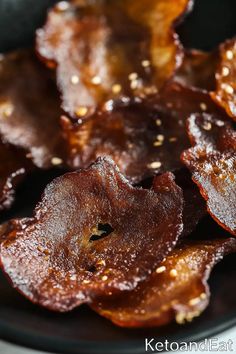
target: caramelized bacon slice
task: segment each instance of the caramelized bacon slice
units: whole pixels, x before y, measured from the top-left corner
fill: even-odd
[[[189,148],[189,142],[185,128],[185,120],[192,113],[206,111],[218,114],[219,110],[215,103],[211,100],[210,96],[206,93],[184,87],[176,83],[168,83],[160,94],[150,99],[139,102],[128,103],[125,105],[117,104],[109,108],[108,112],[98,113],[90,117],[84,121],[77,122],[65,117],[62,119],[62,123],[65,139],[68,144],[68,151],[69,159],[68,163],[73,169],[82,167],[86,167],[100,156],[107,156],[112,158],[119,167],[121,171],[131,182],[136,183],[155,174],[170,171],[174,171],[182,167],[180,160],[180,155],[184,149]]]
[[[188,121],[188,131],[191,142],[196,146],[184,152],[182,156],[183,161],[192,173],[193,180],[198,186],[202,195],[206,200],[209,213],[220,225],[234,235],[236,235],[236,154],[236,132],[230,122],[216,118],[211,115],[204,114],[202,115],[192,115]]]
[[[220,46],[219,53],[219,62],[218,69],[216,73],[216,90],[211,93],[212,98],[216,101],[216,103],[223,107],[226,111],[229,116],[236,120],[236,63],[236,39],[232,39],[227,41]]]
[[[25,155],[32,160],[37,167],[44,168],[61,163],[62,154],[60,145],[62,140],[60,130],[60,125],[59,121],[61,113],[60,106],[60,101],[54,81],[51,77],[51,72],[48,72],[35,58],[31,50],[21,50],[1,57],[0,66],[0,135],[4,143],[8,143],[25,151]]]
[[[59,88],[62,94],[63,108],[70,116],[78,118],[85,117],[94,112],[97,107],[103,107],[104,102],[111,100],[116,100],[121,97],[143,97],[155,93],[173,74],[182,61],[182,48],[177,35],[173,30],[174,23],[191,8],[192,0],[153,0],[149,1],[123,0],[106,0],[94,1],[89,0],[85,1],[76,1],[59,3],[49,12],[47,21],[43,29],[37,31],[37,49],[40,56],[50,67],[57,67],[57,79]]]
[[[33,302],[57,311],[68,311],[84,302],[88,302],[96,296],[132,289],[152,271],[174,247],[183,228],[182,221],[183,198],[181,189],[175,184],[173,175],[168,173],[156,178],[154,182],[154,190],[148,190],[132,187],[120,173],[112,161],[107,159],[100,159],[88,169],[77,172],[67,174],[56,179],[46,188],[42,202],[38,204],[33,218],[29,219],[13,220],[2,227],[1,234],[0,261],[4,272],[11,281],[14,287]]]
[[[210,296],[209,287],[207,283],[210,273],[215,264],[221,260],[224,255],[236,251],[236,239],[204,241],[196,243],[186,244],[175,249],[159,266],[146,281],[141,283],[132,292],[124,292],[119,296],[110,296],[97,299],[90,306],[101,315],[109,319],[117,325],[124,327],[138,327],[159,326],[164,325],[175,320],[181,324],[186,321],[190,321],[195,317],[200,315],[208,305]]]

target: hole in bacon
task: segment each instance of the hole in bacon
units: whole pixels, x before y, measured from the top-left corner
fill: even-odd
[[[117,325],[124,327],[138,327],[159,326],[167,324],[175,320],[180,324],[191,321],[202,313],[209,303],[210,293],[207,281],[214,265],[222,259],[224,255],[236,251],[236,239],[218,239],[220,240],[205,241],[189,243],[179,246],[173,251],[167,257],[156,269],[145,282],[140,283],[132,292],[124,292],[118,296],[112,295],[96,299],[90,306],[101,315],[107,318]]]
[[[72,1],[63,12],[57,4],[49,13],[45,26],[37,32],[37,49],[40,56],[50,67],[56,67],[58,86],[62,93],[63,108],[70,116],[78,118],[86,117],[98,107],[102,107],[108,100],[116,100],[121,97],[143,97],[155,93],[174,73],[181,63],[183,50],[177,35],[173,30],[173,26],[192,6],[192,0],[156,0],[148,1],[124,0],[114,1],[102,0],[97,2],[92,1],[82,2]]]
[[[216,117],[212,115],[204,114],[195,114],[190,117],[188,121],[188,133],[191,141],[194,147],[186,151],[182,155],[182,160],[191,171],[193,180],[198,186],[202,195],[207,202],[208,211],[211,215],[221,226],[236,236],[236,211],[235,207],[236,203],[236,172],[235,168],[236,164],[236,159],[235,155],[236,147],[236,133],[231,122]]]
[[[43,198],[36,208],[33,218],[13,220],[4,225],[1,230],[0,261],[3,271],[16,289],[32,301],[53,310],[62,311],[68,311],[82,303],[91,301],[94,297],[112,292],[118,293],[124,290],[131,290],[151,272],[175,246],[183,228],[182,219],[183,200],[182,191],[174,182],[174,177],[171,173],[167,173],[154,179],[153,189],[149,190],[132,187],[122,175],[111,160],[102,158],[87,169],[67,174],[56,179],[46,188]],[[95,225],[103,232],[113,232],[90,243],[91,231]],[[101,221],[106,220],[100,226]]]
[[[100,240],[105,237],[109,236],[114,230],[110,225],[106,223],[106,224],[99,223],[98,226],[93,228],[92,231],[94,234],[90,237],[89,241],[91,242],[93,241]]]

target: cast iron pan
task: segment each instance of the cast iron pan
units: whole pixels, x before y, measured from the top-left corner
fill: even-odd
[[[109,354],[133,353],[138,354],[144,353],[144,338],[155,338],[159,341],[197,341],[216,334],[236,324],[236,302],[235,298],[236,290],[236,255],[231,255],[215,268],[210,283],[212,293],[211,304],[202,316],[191,323],[183,326],[174,325],[146,330],[123,329],[116,327],[106,320],[100,317],[84,306],[68,314],[58,314],[47,311],[35,306],[26,300],[10,287],[4,277],[0,273],[0,338],[32,348],[58,353]],[[206,49],[211,49],[223,40],[236,34],[236,0],[197,0],[194,11],[178,29],[185,46]],[[34,30],[44,22],[47,7],[53,4],[55,0],[0,0],[0,51],[6,51],[33,44]],[[15,216],[30,216],[33,208],[40,197],[41,192],[49,181],[64,172],[59,170],[53,170],[49,172],[38,172],[30,176],[18,189],[16,201],[12,209],[0,214],[0,223]],[[222,235],[222,230],[208,218],[198,226],[197,235],[210,237]]]

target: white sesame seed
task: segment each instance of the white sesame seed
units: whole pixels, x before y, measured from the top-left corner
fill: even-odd
[[[162,122],[160,119],[156,119],[156,124],[157,126],[161,126]]]
[[[163,142],[161,141],[155,141],[153,144],[153,146],[158,147],[163,145]]]
[[[156,273],[161,274],[159,273],[163,273],[166,269],[166,267],[165,266],[161,266],[156,269]]]
[[[119,84],[114,84],[112,87],[112,92],[116,94],[120,93],[122,89],[122,86]]]
[[[171,269],[170,274],[171,277],[175,278],[177,275],[177,270],[175,269]]]
[[[61,158],[57,157],[53,157],[51,160],[52,165],[57,166],[57,165],[61,165],[63,161]]]
[[[135,90],[136,89],[137,89],[139,84],[139,80],[132,80],[130,84],[131,89]]]
[[[202,126],[204,130],[209,131],[212,129],[212,124],[209,122],[204,122],[203,126]]]
[[[229,75],[230,71],[228,67],[223,67],[222,70],[222,75],[225,77]]]
[[[75,111],[77,112],[75,112],[78,117],[80,117],[85,116],[88,112],[88,108],[86,107],[80,107]]]
[[[163,142],[165,138],[163,134],[159,134],[158,136],[157,134],[157,140]]]
[[[226,52],[226,56],[228,60],[232,60],[234,56],[233,52],[231,50],[227,50]]]
[[[94,76],[91,81],[93,81],[91,82],[95,85],[97,85],[101,84],[102,80],[101,81],[101,77],[97,76]]]
[[[190,306],[194,306],[198,304],[201,300],[198,296],[197,298],[194,298],[189,301],[189,304]]]
[[[57,4],[57,9],[61,11],[66,11],[69,7],[69,3],[66,1],[62,1]]]
[[[207,109],[207,105],[203,102],[201,102],[200,105],[200,107],[202,111],[206,111]]]
[[[201,299],[203,300],[207,298],[207,297],[206,293],[201,293],[200,296]]]
[[[160,168],[162,164],[161,163],[160,161],[155,161],[157,162],[153,162],[148,165],[148,167],[152,169],[156,169]]]
[[[150,61],[148,60],[143,60],[142,62],[142,66],[145,67],[145,68],[150,66]]]
[[[78,76],[76,75],[72,75],[71,78],[71,83],[74,85],[78,84],[80,80]]]
[[[169,137],[169,142],[176,142],[177,140],[177,138],[175,137],[171,137],[170,139]]]
[[[109,277],[105,275],[102,277],[102,281],[106,281],[108,278]]]
[[[129,75],[128,77],[130,81],[136,80],[138,78],[138,74],[134,72],[130,74]]]
[[[233,87],[228,84],[222,84],[222,89],[224,90],[229,94],[233,94],[234,92],[234,91]]]

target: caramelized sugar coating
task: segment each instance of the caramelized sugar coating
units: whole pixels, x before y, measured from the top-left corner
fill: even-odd
[[[155,93],[174,73],[181,63],[182,59],[182,47],[173,28],[174,23],[192,7],[192,0],[152,0],[148,1],[124,0],[102,0],[94,1],[88,0],[86,1],[77,1],[58,3],[49,13],[45,26],[37,32],[37,50],[41,58],[46,62],[49,67],[56,67],[58,86],[62,94],[62,108],[72,117],[83,118],[94,112],[97,107],[103,108],[103,104],[109,100],[116,100],[121,97],[143,97]]]
[[[229,116],[236,120],[236,79],[235,81],[236,75],[236,38],[227,41],[220,46],[219,51],[219,56],[218,60],[219,60],[218,68],[216,72],[216,90],[211,93],[212,98],[216,101],[216,103],[223,107],[226,111]]]
[[[176,73],[174,79],[182,84],[186,86],[199,88],[203,90],[210,91],[215,89],[215,72],[217,67],[218,61],[218,56],[217,52],[205,52],[197,50],[189,50],[185,52],[183,61],[181,66]]]
[[[107,156],[112,158],[116,163],[124,175],[133,183],[139,182],[146,178],[158,173],[169,171],[174,171],[182,167],[180,156],[183,150],[189,147],[189,141],[186,133],[185,124],[186,119],[191,113],[205,111],[219,114],[220,110],[207,93],[197,90],[185,87],[177,83],[170,82],[165,87],[160,94],[152,98],[125,104],[119,103],[110,107],[106,112],[95,114],[85,121],[75,122],[67,117],[63,117],[62,122],[64,133],[64,137],[68,144],[68,152],[69,156],[68,163],[70,167],[74,169],[88,166],[100,156]]]
[[[190,117],[188,121],[188,131],[190,139],[194,147],[184,152],[182,156],[183,161],[192,173],[193,180],[198,186],[202,195],[207,202],[207,208],[212,217],[224,228],[236,236],[236,211],[235,207],[236,203],[236,133],[231,122],[219,119],[211,115],[203,114],[204,115],[195,114]]]
[[[53,310],[60,311],[68,311],[82,303],[91,301],[94,297],[133,289],[139,282],[145,279],[174,247],[183,229],[182,218],[183,198],[181,189],[175,184],[173,175],[169,173],[156,177],[152,191],[132,187],[120,173],[112,161],[107,159],[100,159],[88,169],[77,172],[67,174],[56,179],[46,188],[43,198],[36,208],[34,217],[30,219],[23,219],[13,220],[2,226],[1,233],[0,261],[3,271],[16,289],[32,301]]]
[[[31,50],[22,50],[1,57],[0,64],[0,135],[4,143],[8,143],[25,151],[25,156],[33,161],[36,166],[42,168],[47,168],[55,164],[62,163],[62,154],[61,150],[62,140],[59,120],[62,113],[60,109],[60,100],[51,72],[44,68],[42,64],[37,61]]]
[[[225,255],[236,250],[236,239],[205,241],[183,245],[174,250],[156,269],[146,281],[141,283],[132,292],[125,292],[116,297],[112,296],[101,298],[93,302],[91,307],[101,315],[109,319],[117,325],[124,327],[138,327],[159,326],[167,324],[175,320],[180,324],[191,320],[202,313],[209,303],[210,294],[209,287],[207,283],[211,271],[215,264],[221,260]]]

